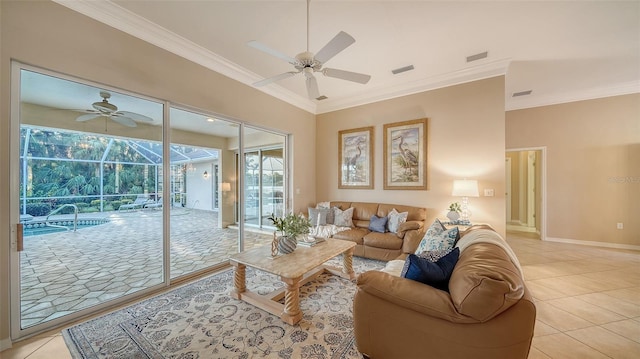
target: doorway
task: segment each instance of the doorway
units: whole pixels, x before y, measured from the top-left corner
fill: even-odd
[[[546,147],[533,148],[511,149],[506,151],[505,169],[506,173],[506,220],[507,230],[530,233],[537,238],[544,240],[546,224],[545,218],[546,208],[545,194],[546,162]]]

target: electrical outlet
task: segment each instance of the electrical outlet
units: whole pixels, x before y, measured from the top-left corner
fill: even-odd
[[[623,229],[623,223],[617,223],[617,229]]]

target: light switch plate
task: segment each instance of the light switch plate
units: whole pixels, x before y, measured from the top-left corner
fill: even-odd
[[[484,196],[494,196],[494,189],[484,189]]]

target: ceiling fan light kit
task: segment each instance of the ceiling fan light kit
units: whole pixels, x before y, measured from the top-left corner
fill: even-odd
[[[315,55],[309,51],[309,4],[310,0],[307,0],[307,51],[300,53],[293,58],[269,47],[255,40],[249,41],[247,45],[261,51],[290,63],[298,71],[292,71],[273,76],[254,83],[253,85],[259,87],[294,76],[299,73],[304,73],[305,77],[307,91],[309,99],[317,99],[321,97],[317,82],[313,72],[319,72],[326,76],[363,84],[367,84],[371,77],[370,75],[337,69],[327,68],[323,68],[324,64],[336,55],[354,43],[355,39],[350,35],[343,31],[341,31]]]

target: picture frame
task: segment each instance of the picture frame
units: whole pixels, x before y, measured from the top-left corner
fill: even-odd
[[[384,190],[427,190],[427,132],[428,118],[423,118],[414,120],[392,123],[383,125],[383,158]]]
[[[374,136],[374,126],[338,131],[338,189],[374,189],[374,184],[373,172],[374,165],[373,158]]]

